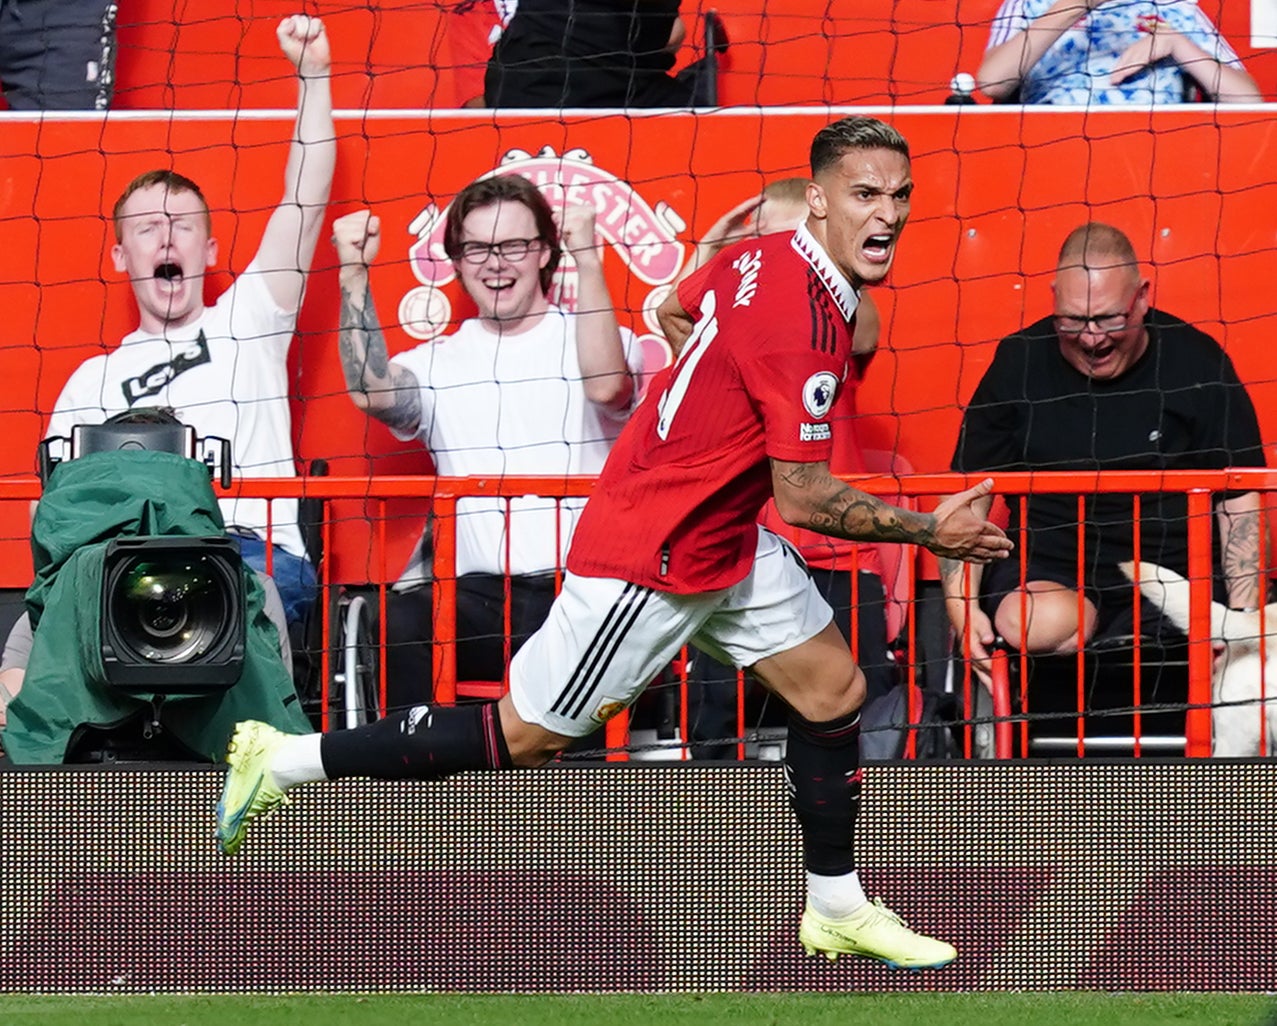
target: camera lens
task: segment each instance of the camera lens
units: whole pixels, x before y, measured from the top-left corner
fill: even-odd
[[[113,600],[114,618],[121,640],[146,660],[164,663],[183,663],[200,656],[216,642],[229,617],[228,596],[221,577],[214,571],[206,555],[174,554],[135,558],[122,570]]]

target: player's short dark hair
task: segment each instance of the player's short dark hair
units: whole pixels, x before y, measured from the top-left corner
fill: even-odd
[[[162,184],[170,192],[188,192],[194,194],[200,201],[204,209],[205,228],[211,233],[212,225],[208,204],[198,184],[191,179],[174,171],[162,169],[156,169],[137,176],[128,184],[115,203],[112,213],[116,242],[122,241],[122,209],[129,198],[138,191]]]
[[[910,154],[907,141],[896,129],[877,119],[861,115],[842,118],[821,129],[814,138],[811,146],[810,163],[813,177],[833,166],[848,152],[856,150],[885,149],[901,153],[908,161]]]
[[[1133,245],[1126,233],[1111,225],[1099,222],[1089,222],[1074,229],[1065,239],[1060,249],[1057,268],[1072,267],[1092,268],[1097,267],[1128,266],[1138,271],[1138,258]]]
[[[543,292],[548,292],[562,254],[558,231],[550,205],[538,188],[520,174],[492,176],[476,180],[459,192],[448,210],[445,227],[444,248],[450,260],[460,260],[464,219],[474,210],[501,202],[519,202],[533,213],[539,239],[550,249],[550,259],[540,272],[540,283]]]

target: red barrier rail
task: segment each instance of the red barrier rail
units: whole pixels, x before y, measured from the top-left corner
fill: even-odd
[[[312,477],[289,479],[244,479],[220,494],[241,497],[320,499],[325,507],[322,528],[326,551],[331,551],[334,529],[327,507],[334,500],[364,500],[375,528],[371,535],[372,559],[368,565],[380,567],[380,582],[386,582],[386,501],[429,497],[434,513],[434,572],[437,589],[434,679],[436,698],[453,702],[457,696],[455,614],[455,518],[458,499],[476,496],[511,498],[534,494],[560,498],[588,496],[595,485],[592,478],[495,477],[474,479],[410,476],[377,477]],[[1017,472],[993,474],[998,493],[1124,493],[1179,491],[1187,493],[1189,568],[1191,586],[1188,709],[1186,716],[1187,756],[1209,756],[1211,732],[1211,677],[1210,596],[1212,531],[1211,494],[1226,491],[1277,491],[1277,470],[1240,469],[1228,471]],[[979,477],[948,473],[846,478],[867,492],[925,497],[949,494],[977,481]],[[911,559],[908,580],[909,614],[905,623],[909,684],[916,683],[917,624],[913,606],[917,595],[916,560]],[[1009,755],[1013,718],[1007,695],[995,695],[994,714],[998,754]],[[41,491],[35,478],[0,480],[0,502],[37,500]],[[624,759],[629,723],[623,715],[608,724],[609,758]],[[1080,659],[1078,674],[1079,755],[1085,750],[1080,720],[1086,702]],[[322,603],[324,649],[328,650],[332,639],[329,602]],[[384,646],[386,583],[377,586],[381,628],[380,643]],[[921,712],[915,688],[910,688],[910,723],[917,726]],[[329,673],[322,682],[323,726],[328,728]],[[325,598],[335,585],[327,561],[320,569]],[[1137,710],[1140,703],[1138,658],[1135,662],[1134,695]],[[970,710],[971,676],[968,669],[963,686]],[[1018,717],[1022,733],[1027,731],[1028,719],[1023,713]],[[385,707],[384,666],[379,691]],[[913,754],[915,738],[911,735],[906,754]]]

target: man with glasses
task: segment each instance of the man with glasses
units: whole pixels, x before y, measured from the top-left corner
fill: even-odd
[[[1003,340],[967,408],[952,463],[953,470],[980,473],[993,470],[1213,469],[1265,465],[1255,409],[1228,356],[1211,336],[1150,305],[1150,289],[1127,235],[1108,225],[1090,222],[1074,230],[1063,243],[1053,286],[1055,312]],[[1084,597],[1079,610],[1077,558],[1079,512],[1077,495],[1032,494],[1023,525],[1018,497],[1008,497],[1012,537],[1022,527],[1028,567],[1022,583],[1018,559],[971,569],[968,581],[959,562],[941,559],[941,573],[950,617],[962,639],[969,623],[972,667],[988,682],[988,651],[997,636],[1032,653],[1072,653],[1080,636],[1129,633],[1134,628],[1133,589],[1116,564],[1134,557],[1133,501],[1131,495],[1095,494],[1085,496]],[[1260,506],[1258,492],[1217,495],[1214,555],[1218,598],[1237,609],[1260,605]],[[1141,495],[1140,557],[1187,574],[1187,502],[1182,491]],[[1142,632],[1158,629],[1147,605],[1139,615]]]
[[[380,247],[380,220],[365,209],[345,216],[334,223],[334,241],[341,265],[340,357],[350,397],[359,408],[386,424],[398,439],[419,438],[442,476],[596,475],[633,406],[643,355],[632,334],[619,328],[604,279],[602,245],[594,235],[594,209],[569,203],[562,216],[562,245],[550,205],[534,185],[518,175],[498,175],[473,182],[459,193],[447,212],[444,246],[478,312],[450,335],[391,357],[371,299],[368,270]],[[459,501],[457,526],[457,679],[501,681],[505,671],[504,604],[507,576],[511,587],[511,643],[513,652],[542,624],[554,599],[556,570],[562,568],[583,500],[527,496],[509,501],[510,527],[507,538],[504,499],[474,497]],[[419,704],[432,696],[432,595],[419,558],[413,559],[387,605],[387,703],[393,708]],[[548,291],[564,251],[572,257],[578,274],[577,312],[566,312],[549,302]]]

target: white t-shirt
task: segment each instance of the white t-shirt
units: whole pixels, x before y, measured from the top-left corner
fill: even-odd
[[[464,321],[456,333],[397,355],[392,361],[415,375],[421,387],[421,425],[416,435],[395,434],[402,439],[417,437],[428,447],[440,476],[597,475],[629,413],[610,413],[586,399],[577,356],[575,315],[553,308],[527,332],[498,336],[476,319]],[[517,575],[549,572],[562,565],[584,498],[562,500],[556,525],[556,500],[528,496],[511,500],[510,572]],[[458,501],[457,572],[505,573],[504,500],[483,497]],[[642,348],[629,330],[621,329],[627,364],[636,377],[642,368]],[[406,585],[417,568],[411,563],[400,581]]]
[[[98,424],[133,407],[167,406],[200,437],[213,436],[230,439],[235,476],[250,477],[295,477],[286,361],[297,314],[279,307],[252,263],[195,323],[154,336],[139,330],[127,335],[116,350],[87,359],[72,374],[56,400],[47,435],[69,437],[75,424]],[[266,537],[267,499],[223,499],[220,504],[225,524]],[[297,500],[280,500],[273,502],[272,540],[291,553],[303,557],[305,550],[297,523]]]

